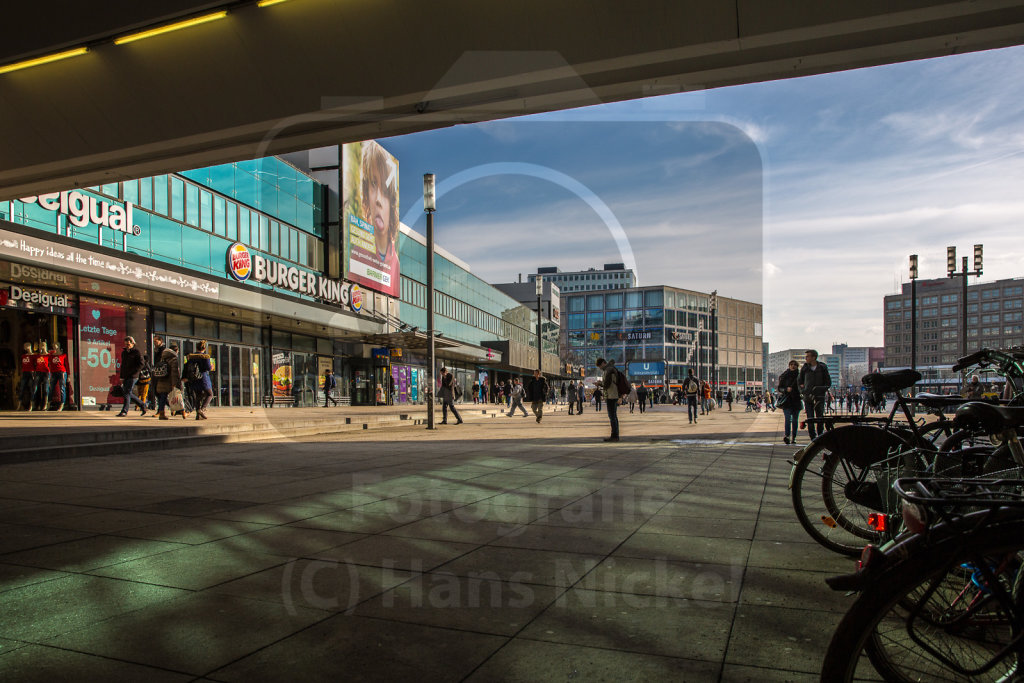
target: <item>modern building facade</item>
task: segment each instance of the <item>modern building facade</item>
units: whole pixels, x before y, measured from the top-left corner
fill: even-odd
[[[637,283],[636,277],[632,269],[627,269],[623,263],[605,264],[602,269],[591,268],[584,271],[563,272],[557,267],[539,267],[536,273],[528,275],[528,281],[532,283],[538,276],[557,285],[563,294],[584,291],[593,291],[609,289],[624,289],[636,287]]]
[[[130,335],[147,354],[156,334],[188,353],[204,338],[214,361],[214,406],[254,406],[269,402],[311,406],[321,395],[318,388],[326,368],[334,369],[341,399],[357,404],[422,400],[426,372],[425,239],[399,223],[394,206],[394,243],[375,244],[372,224],[342,210],[351,200],[343,182],[344,146],[279,157],[272,157],[0,202],[0,409],[15,408],[20,356],[24,345],[60,347],[68,354],[69,376],[75,403],[86,409],[121,401],[111,396],[124,337]],[[438,248],[435,298],[438,362],[453,367],[466,389],[492,367],[507,367],[509,350],[525,359],[536,346],[534,312],[471,274],[468,265]],[[358,243],[370,255],[360,269],[351,254]],[[545,356],[552,372],[559,370],[557,352]],[[387,180],[397,196],[398,166]]]
[[[717,296],[717,308],[712,315],[710,294],[664,286],[649,287],[618,289],[563,295],[563,338],[570,363],[584,365],[591,374],[599,357],[613,360],[633,378],[653,384],[680,384],[689,366],[702,378],[710,380],[713,370],[719,387],[743,391],[762,387],[762,304]],[[717,329],[717,336],[712,334],[713,324]]]
[[[959,386],[959,377],[950,370],[963,352],[963,306],[966,305],[967,324],[966,335],[966,352],[970,353],[982,347],[1003,348],[1024,344],[1024,277],[968,284],[967,301],[963,301],[962,280],[957,278],[917,280],[917,368],[924,377],[922,384],[929,385],[932,390],[956,390]],[[883,298],[885,354],[885,366],[890,369],[911,368],[912,313],[910,284],[906,282],[898,293]],[[986,381],[999,382],[999,378],[994,377]]]

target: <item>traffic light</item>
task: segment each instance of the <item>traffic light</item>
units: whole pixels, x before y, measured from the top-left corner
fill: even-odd
[[[947,247],[947,272],[951,277],[956,270],[956,247],[950,246],[952,247]]]
[[[983,246],[980,244],[975,244],[974,247],[974,269],[979,276],[982,271],[982,258]]]
[[[910,255],[910,279],[918,279],[918,255]]]

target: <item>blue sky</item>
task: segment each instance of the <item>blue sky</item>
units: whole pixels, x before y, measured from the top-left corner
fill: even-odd
[[[1013,48],[817,76],[675,95],[446,129],[380,140],[401,162],[402,214],[415,229],[425,229],[419,206],[422,173],[436,172],[440,188],[464,180],[438,198],[437,240],[490,282],[511,281],[543,264],[568,270],[626,260],[631,249],[641,284],[666,284],[761,301],[765,304],[765,338],[774,349],[828,346],[841,341],[856,345],[882,345],[882,296],[894,292],[906,275],[908,254],[919,253],[921,277],[944,277],[947,244],[968,255],[974,242],[985,244],[985,280],[1024,275],[1022,180],[1024,169],[1024,48]]]

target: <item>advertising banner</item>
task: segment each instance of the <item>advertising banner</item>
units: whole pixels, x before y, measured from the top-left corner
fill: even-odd
[[[400,267],[398,253],[399,215],[399,169],[397,160],[374,140],[343,145],[342,177],[343,189],[343,260],[346,278],[378,292],[397,297],[400,292]]]
[[[286,351],[273,351],[271,358],[272,382],[273,397],[284,397],[292,395],[292,364],[291,353]]]
[[[123,400],[110,395],[111,386],[120,384],[120,354],[125,336],[134,337],[143,356],[150,352],[145,346],[147,323],[147,308],[127,305],[82,297],[80,301],[80,362],[81,402],[83,406],[102,404],[120,404]]]

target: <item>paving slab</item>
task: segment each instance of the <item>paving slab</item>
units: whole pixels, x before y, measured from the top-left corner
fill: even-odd
[[[628,652],[616,650],[531,640],[524,638],[515,638],[490,658],[466,679],[469,683],[488,683],[499,680],[508,683],[562,683],[575,680],[599,683],[610,683],[660,681],[717,681],[720,667],[719,663]]]
[[[64,649],[32,644],[26,645],[0,656],[0,668],[5,680],[27,683],[52,683],[56,681],[70,681],[88,679],[113,683],[136,683],[143,681],[158,683],[174,683],[193,680],[194,676],[180,672],[174,672]]]
[[[430,683],[462,680],[508,640],[504,637],[349,615],[338,615],[291,636],[211,674],[215,680],[246,683],[300,679],[309,683],[352,681],[371,683],[382,681],[418,681]]]
[[[624,441],[607,445],[607,417],[590,411],[579,417],[554,412],[541,423],[467,414],[467,424],[427,432],[421,425],[396,423],[381,431],[279,434],[276,441],[223,443],[4,464],[0,457],[0,592],[0,670],[5,680],[39,680],[33,669],[5,667],[14,655],[38,659],[49,678],[105,680],[244,680],[449,681],[532,680],[805,680],[815,677],[831,630],[847,599],[825,588],[822,578],[851,564],[812,543],[794,519],[786,486],[791,447],[764,445],[780,440],[781,416],[715,412],[692,427],[679,409],[665,406],[644,415],[622,415]],[[2,422],[22,430],[89,432],[95,441],[115,429],[152,430],[153,423],[81,414],[68,421]],[[225,431],[242,416],[225,410],[214,427]]]

